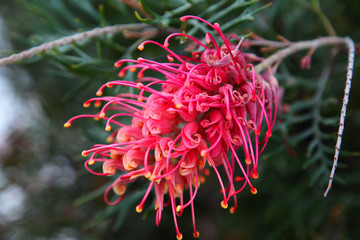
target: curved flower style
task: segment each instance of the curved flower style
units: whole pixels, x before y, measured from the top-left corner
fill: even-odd
[[[118,127],[110,136],[110,144],[99,144],[88,150],[83,151],[84,156],[91,155],[84,165],[89,171],[98,175],[113,175],[119,172],[123,173],[107,188],[104,199],[111,206],[120,202],[126,192],[127,184],[141,178],[148,179],[149,183],[146,193],[135,209],[140,213],[150,193],[154,189],[156,216],[156,225],[160,224],[163,207],[171,205],[178,240],[182,238],[177,222],[177,217],[181,215],[184,209],[190,206],[193,221],[194,237],[200,236],[195,225],[194,200],[200,185],[213,169],[219,181],[222,197],[221,206],[226,209],[231,198],[233,199],[230,213],[236,212],[237,204],[236,195],[249,186],[251,192],[256,195],[257,191],[250,180],[258,178],[258,168],[259,155],[264,149],[270,136],[276,118],[278,86],[277,81],[269,70],[262,76],[256,73],[252,64],[253,59],[260,59],[251,54],[241,53],[242,40],[235,36],[225,37],[217,23],[213,24],[195,16],[183,16],[182,21],[192,18],[204,22],[217,32],[223,44],[219,45],[211,33],[205,34],[205,43],[183,33],[175,33],[168,36],[163,44],[152,41],[145,41],[138,47],[141,51],[146,44],[154,44],[166,50],[169,62],[163,63],[141,58],[136,60],[126,59],[116,62],[114,66],[119,67],[125,63],[129,64],[120,71],[119,76],[123,77],[128,70],[132,72],[138,71],[138,80],[134,82],[120,80],[109,82],[101,87],[96,94],[100,97],[88,100],[83,106],[88,107],[92,101],[97,105],[105,103],[97,115],[79,115],[69,120],[64,127],[69,127],[74,119],[85,117],[93,117],[107,120],[105,130],[110,131],[113,125]],[[188,38],[193,40],[191,57],[177,54],[168,48],[170,39],[177,36]],[[116,85],[127,86],[138,90],[138,94],[123,93],[113,97],[109,96],[101,97],[104,88]],[[103,173],[97,173],[89,168],[96,162],[102,162]],[[131,124],[127,125],[114,120],[122,115],[132,118]],[[164,76],[163,79],[152,77],[145,77],[144,72],[152,70]],[[108,195],[111,190],[120,197],[114,202],[108,201]],[[105,117],[109,112],[113,114],[109,117]],[[238,42],[235,46],[230,40]]]

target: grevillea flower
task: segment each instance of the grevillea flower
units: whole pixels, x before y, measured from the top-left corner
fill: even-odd
[[[110,206],[119,203],[124,196],[128,184],[142,178],[148,180],[148,187],[142,199],[135,209],[140,213],[151,191],[155,197],[156,225],[160,224],[163,209],[167,206],[171,206],[177,239],[183,239],[176,220],[186,208],[190,207],[192,215],[194,238],[199,236],[195,223],[194,200],[201,184],[205,182],[205,178],[213,171],[218,179],[222,197],[221,206],[226,209],[231,202],[230,212],[234,213],[237,207],[237,194],[247,188],[255,195],[257,191],[251,179],[257,179],[259,156],[267,143],[276,119],[278,87],[277,81],[269,69],[263,76],[255,72],[252,62],[259,59],[252,54],[242,53],[242,39],[232,35],[227,39],[217,23],[213,24],[195,16],[183,16],[181,22],[191,18],[204,22],[217,33],[216,37],[209,33],[205,35],[204,42],[184,33],[173,33],[166,38],[164,44],[147,40],[138,46],[141,51],[147,44],[154,44],[167,51],[168,62],[162,63],[142,58],[121,60],[115,63],[116,68],[123,66],[118,76],[123,77],[127,71],[137,72],[137,82],[118,80],[106,83],[97,92],[98,97],[87,100],[83,106],[88,107],[93,101],[97,106],[104,104],[97,115],[79,115],[65,123],[65,127],[69,127],[74,119],[85,117],[92,117],[106,120],[106,130],[110,131],[115,127],[109,138],[109,144],[99,144],[88,150],[83,151],[83,156],[91,156],[85,163],[85,167],[92,173],[103,176],[120,174],[105,192],[104,199]],[[169,41],[176,36],[191,39],[193,50],[189,56],[179,55],[169,49]],[[103,88],[109,88],[116,85],[125,86],[135,89],[139,94],[122,93],[116,96],[102,96]],[[97,162],[102,163],[102,173],[97,173],[89,167]],[[161,74],[163,78],[146,77],[145,73],[151,70]],[[114,119],[126,116],[131,118],[131,124],[125,124]],[[112,191],[119,196],[116,201],[109,201],[108,194]]]

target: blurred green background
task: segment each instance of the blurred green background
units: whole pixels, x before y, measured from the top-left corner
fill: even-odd
[[[120,33],[116,35],[108,35],[51,50],[17,64],[0,68],[0,239],[8,240],[39,239],[110,239],[175,239],[175,230],[170,209],[166,209],[160,226],[155,226],[155,215],[149,203],[149,210],[141,214],[136,213],[135,208],[141,197],[142,185],[136,185],[120,205],[108,207],[101,198],[105,186],[110,183],[108,178],[95,176],[87,172],[83,167],[84,159],[79,153],[95,144],[105,142],[107,136],[103,123],[87,119],[77,121],[69,130],[62,127],[69,118],[82,113],[96,112],[93,108],[84,109],[81,104],[95,95],[97,88],[107,81],[118,79],[113,63],[120,58],[137,58],[140,54],[136,47],[143,40]],[[215,176],[211,176],[201,187],[195,201],[196,220],[201,239],[211,240],[220,239],[359,239],[360,205],[360,163],[359,159],[360,111],[359,54],[355,60],[354,77],[343,138],[343,145],[333,187],[327,199],[323,197],[331,167],[345,80],[347,54],[346,49],[341,49],[333,63],[329,65],[330,48],[323,48],[316,51],[312,59],[311,69],[300,69],[300,60],[307,52],[300,52],[286,59],[279,67],[277,78],[285,91],[284,104],[290,107],[290,112],[280,114],[273,136],[261,158],[259,179],[254,182],[259,194],[253,195],[245,191],[239,194],[239,206],[236,213],[232,214],[220,207],[221,196]],[[278,0],[269,5],[269,1],[235,0],[161,0],[157,1],[143,0],[149,13],[136,9],[143,18],[148,18],[149,28],[158,32],[150,38],[162,42],[168,33],[185,29],[195,36],[204,37],[201,26],[184,25],[178,20],[182,15],[195,14],[213,22],[218,21],[225,31],[241,35],[253,32],[268,40],[276,40],[278,34],[291,41],[319,38],[330,34],[319,19],[319,9],[315,8],[317,1]],[[106,0],[18,0],[10,1],[0,0],[0,56],[6,56],[58,38],[99,27],[117,24],[140,23],[134,13],[134,1]],[[360,1],[348,0],[323,0],[319,2],[322,11],[330,21],[338,36],[350,36],[356,43],[360,42]],[[191,214],[187,210],[178,222],[185,239],[192,239]],[[158,60],[165,59],[158,48],[147,47],[140,56]],[[331,67],[331,74],[321,92],[319,78],[325,67]],[[111,89],[106,93],[113,94],[124,89]],[[321,116],[321,120],[315,120],[315,116]]]

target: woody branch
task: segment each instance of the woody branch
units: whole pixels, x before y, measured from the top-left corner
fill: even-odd
[[[138,24],[127,24],[117,25],[100,28],[96,28],[89,31],[74,34],[74,35],[64,37],[50,42],[44,43],[40,45],[27,50],[23,51],[19,53],[13,54],[8,57],[2,58],[0,60],[0,67],[9,64],[15,63],[31,57],[37,54],[45,52],[54,48],[59,47],[89,39],[102,36],[108,34],[114,34],[128,30],[141,30],[149,26],[149,25],[142,23]]]
[[[255,46],[269,46],[277,48],[284,48],[279,50],[255,66],[255,71],[260,72],[273,65],[280,62],[285,58],[299,51],[307,49],[315,49],[319,47],[327,46],[340,45],[345,45],[348,49],[348,59],[346,85],[344,90],[344,94],[339,123],[339,127],[337,135],[337,141],[335,146],[335,150],[332,169],[330,174],[327,188],[323,196],[326,197],[331,189],[337,164],[341,146],[342,139],[342,135],[344,130],[344,126],[347,107],[349,101],[349,97],[353,72],[354,61],[355,53],[355,44],[350,38],[346,37],[323,37],[314,40],[295,42],[279,42],[264,40],[255,40],[251,41],[250,45]]]

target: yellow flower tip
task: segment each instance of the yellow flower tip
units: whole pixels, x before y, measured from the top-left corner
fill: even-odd
[[[200,155],[204,158],[206,155],[206,150],[202,150],[200,153]]]
[[[97,96],[102,96],[103,92],[100,90],[99,89],[96,93]]]
[[[90,160],[89,162],[88,160],[88,165],[94,165],[95,164],[95,160]]]
[[[251,159],[247,158],[246,157],[245,162],[247,165],[251,165]]]
[[[175,186],[177,190],[182,192],[183,190],[183,188],[181,184],[175,184]]]
[[[105,117],[105,112],[101,112],[99,115],[99,118],[101,118]]]
[[[121,73],[120,71],[118,75],[121,79],[122,78],[126,75],[125,74],[122,70]]]
[[[177,109],[181,109],[182,108],[182,104],[180,103],[176,103],[175,106]]]
[[[251,175],[252,178],[254,179],[258,179],[259,176],[257,172],[253,172]]]
[[[147,171],[144,176],[146,176],[144,177],[149,179],[151,176],[151,172],[149,171]]]
[[[181,210],[181,205],[178,205],[176,208],[176,212],[180,212],[182,209]]]
[[[138,205],[137,207],[136,205],[136,211],[137,213],[141,213],[143,209],[142,206]]]
[[[174,62],[174,58],[170,56],[167,57],[167,58],[169,62]]]
[[[95,122],[96,121],[99,121],[101,119],[98,117],[94,117]]]
[[[221,207],[224,207],[222,208],[227,209],[228,207],[228,203],[226,203],[223,201],[221,201]]]
[[[113,84],[111,83],[106,83],[106,85],[108,88],[112,88],[113,86]]]
[[[67,128],[71,126],[71,123],[70,122],[66,122],[64,125],[65,128]]]
[[[97,109],[98,108],[101,106],[101,101],[96,101],[94,105]]]
[[[195,238],[199,238],[200,235],[198,231],[197,231],[193,233],[193,237]]]
[[[85,157],[89,155],[88,154],[85,150],[83,151],[82,151],[81,155]]]
[[[114,137],[113,136],[109,136],[106,141],[108,142],[106,143],[110,143],[114,141]]]
[[[164,178],[169,181],[170,179],[171,181],[172,176],[170,175],[168,175]]]
[[[236,209],[235,207],[231,207],[229,210],[230,213],[233,214],[235,213]]]
[[[139,102],[143,102],[143,98],[142,97],[138,97],[137,100]]]
[[[144,48],[144,44],[143,43],[139,45],[138,48],[141,52]]]
[[[136,71],[136,67],[132,67],[128,70],[130,70],[130,72],[135,72]]]
[[[83,105],[84,108],[86,108],[90,107],[90,102],[85,102]]]
[[[121,66],[121,61],[120,63],[119,61],[115,63],[114,66],[117,68]]]
[[[169,46],[169,43],[167,41],[166,44],[165,42],[163,46],[166,48],[170,47]]]
[[[183,239],[183,235],[180,233],[178,233],[176,237],[178,240],[182,240]]]
[[[110,126],[106,126],[105,131],[111,131],[111,126],[109,125]]]
[[[142,89],[144,85],[141,83],[137,83],[136,85],[138,89]]]
[[[251,191],[251,193],[255,195],[256,193],[257,195],[257,189],[256,188],[252,188]]]

